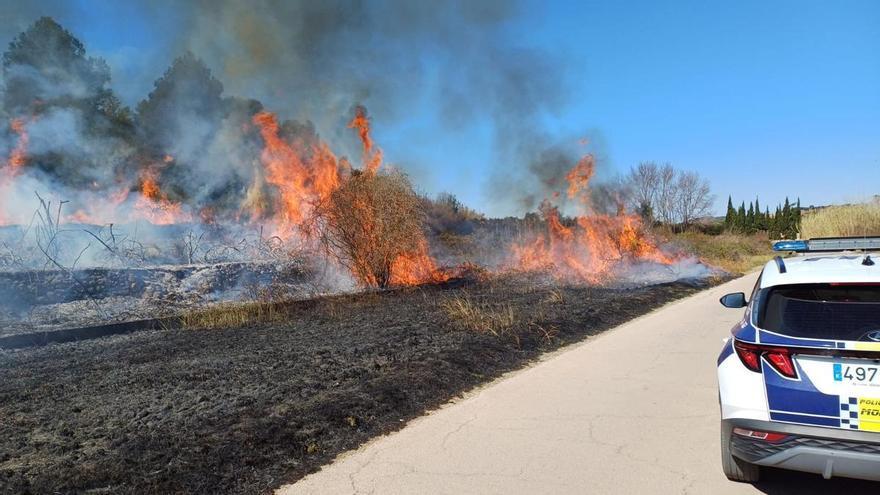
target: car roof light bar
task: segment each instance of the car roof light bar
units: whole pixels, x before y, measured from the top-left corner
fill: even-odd
[[[796,252],[800,253],[809,252],[859,251],[880,250],[880,237],[835,237],[833,238],[818,238],[806,240],[785,240],[774,243],[773,247],[773,251]]]

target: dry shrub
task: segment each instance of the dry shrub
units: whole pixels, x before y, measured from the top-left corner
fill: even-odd
[[[355,173],[325,200],[315,206],[314,221],[310,226],[310,233],[316,235],[328,255],[350,270],[362,285],[383,288],[389,286],[392,280],[395,262],[414,253],[422,252],[426,245],[423,229],[424,217],[420,201],[405,174],[396,171],[387,173]]]
[[[880,235],[880,204],[872,203],[836,206],[829,207],[816,211],[805,213],[801,223],[801,238],[807,238],[847,236],[873,236]]]

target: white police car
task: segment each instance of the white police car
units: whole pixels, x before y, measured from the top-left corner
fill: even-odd
[[[743,293],[726,294],[720,301],[728,308],[746,308],[743,319],[735,326],[718,359],[719,400],[721,407],[721,450],[723,471],[731,481],[758,482],[762,465],[821,474],[826,478],[840,476],[880,481],[880,264],[876,266],[871,253],[880,251],[880,238],[829,238],[775,243],[774,250],[799,253],[790,258],[777,257],[765,266],[748,301]]]

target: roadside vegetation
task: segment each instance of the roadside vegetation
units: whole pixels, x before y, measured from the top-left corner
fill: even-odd
[[[720,268],[732,274],[744,274],[763,265],[774,256],[767,234],[763,232],[748,234],[725,232],[715,235],[693,230],[674,235],[673,241],[683,247],[685,251],[693,253],[706,263]]]
[[[802,238],[845,236],[861,236],[880,235],[880,204],[874,203],[833,206],[809,212],[804,215],[801,228]]]

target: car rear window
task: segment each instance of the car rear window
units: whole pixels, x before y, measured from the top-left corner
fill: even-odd
[[[869,340],[866,334],[880,329],[880,285],[862,285],[807,284],[771,287],[764,297],[759,314],[758,326],[767,330],[795,337],[848,340]]]

